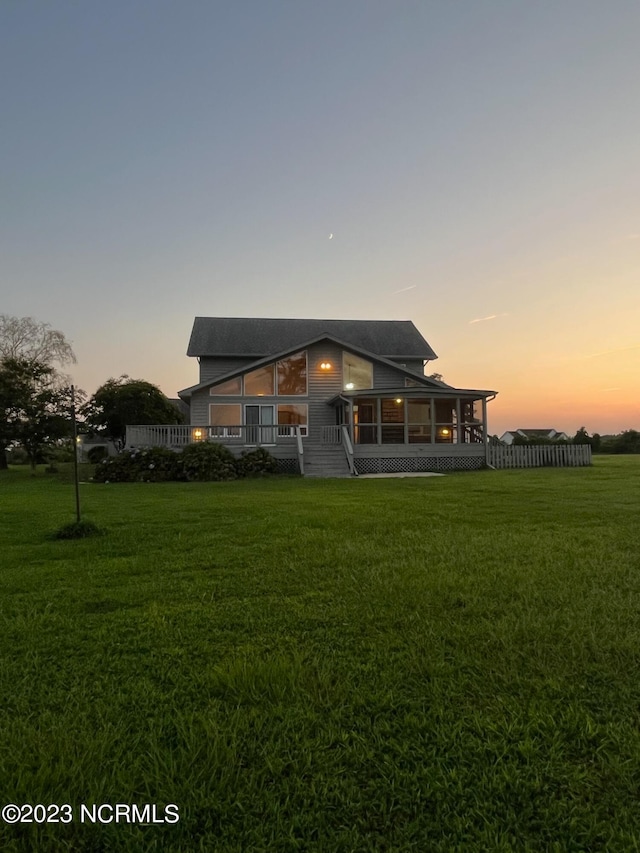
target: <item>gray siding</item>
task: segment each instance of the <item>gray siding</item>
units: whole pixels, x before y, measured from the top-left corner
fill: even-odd
[[[307,348],[308,368],[308,396],[249,397],[229,396],[211,396],[208,389],[194,392],[191,399],[191,424],[196,425],[209,425],[209,405],[213,402],[223,404],[251,404],[304,403],[308,404],[309,423],[309,434],[306,442],[312,444],[321,443],[322,427],[335,424],[335,408],[327,405],[327,401],[341,393],[343,388],[342,373],[342,347],[330,341],[326,341]],[[203,359],[201,363],[201,370],[208,374],[207,379],[213,378],[213,372],[219,375],[252,363],[253,360],[241,359]],[[400,387],[404,385],[404,375],[391,367],[374,363],[374,388]],[[332,366],[328,372],[320,369],[321,362],[329,362]]]
[[[202,357],[200,361],[200,375],[199,382],[204,382],[215,379],[227,373],[241,368],[252,363],[256,359],[243,357],[223,358],[218,358]]]
[[[397,362],[399,366],[403,366],[407,369],[421,376],[425,376],[423,360],[421,359],[416,360],[408,359],[391,359],[396,362]]]
[[[342,392],[342,348],[330,341],[326,341],[308,348],[308,380],[309,402],[309,443],[320,443],[323,426],[336,424],[336,413],[334,408],[326,404],[328,400]],[[319,368],[322,361],[331,363],[332,367],[331,371],[324,371]]]
[[[213,401],[226,403],[232,401],[231,397],[218,397],[212,398],[208,389],[194,392],[191,398],[191,424],[196,426],[209,425],[209,403]],[[242,398],[234,397],[233,402],[237,403]]]
[[[405,383],[405,378],[404,374],[397,371],[387,365],[374,363],[374,388],[397,387],[403,387]]]
[[[309,427],[309,438],[304,440],[313,443],[320,443],[323,426],[335,424],[335,409],[327,405],[326,401],[340,393],[342,389],[342,349],[330,341],[310,347],[307,351],[308,365],[308,396],[247,397],[231,396],[211,396],[208,388],[193,393],[191,400],[191,424],[196,425],[209,424],[209,403],[232,404],[268,404],[287,403],[308,405]],[[331,371],[322,371],[319,366],[323,361],[332,363]],[[252,363],[252,361],[243,360],[243,363]],[[233,361],[227,358],[226,363]]]

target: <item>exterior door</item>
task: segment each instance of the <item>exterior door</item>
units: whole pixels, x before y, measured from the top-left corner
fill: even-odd
[[[246,443],[250,445],[271,445],[275,444],[276,433],[275,422],[275,407],[272,405],[261,405],[245,405],[245,412],[246,436]]]

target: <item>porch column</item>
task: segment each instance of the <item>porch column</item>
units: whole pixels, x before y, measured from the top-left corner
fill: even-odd
[[[381,438],[381,398],[377,396],[376,400],[376,404],[377,420],[376,430],[377,444],[379,445],[382,443]]]
[[[459,444],[463,443],[464,437],[463,428],[461,422],[461,401],[458,396],[456,399],[456,422],[457,420],[456,429],[456,442]]]
[[[436,437],[436,427],[435,420],[436,412],[435,401],[433,397],[430,400],[431,426],[431,443],[435,445]]]
[[[487,403],[486,398],[482,397],[482,436],[485,447],[485,461],[486,465],[490,465],[490,454],[488,438],[487,419]]]
[[[354,402],[353,397],[348,404],[349,420],[350,435],[352,444],[355,444],[355,434],[354,411]]]

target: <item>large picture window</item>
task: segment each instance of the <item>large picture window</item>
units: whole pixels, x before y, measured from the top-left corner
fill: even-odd
[[[307,391],[307,356],[306,352],[299,352],[277,362],[276,370],[277,374],[277,393],[281,396],[292,395],[306,395]]]
[[[279,435],[286,435],[293,434],[293,430],[287,428],[291,427],[300,426],[302,436],[308,435],[308,408],[307,404],[278,404],[277,409],[278,417]]]
[[[371,389],[373,386],[373,367],[372,363],[349,352],[343,352],[343,388],[346,390],[354,390]]]
[[[244,377],[244,390],[245,396],[273,396],[275,393],[275,366],[273,364],[256,369],[248,373]]]
[[[241,378],[237,377],[214,386],[210,388],[210,395],[217,395],[221,396],[234,395],[241,395]]]
[[[210,404],[209,408],[210,414],[211,436],[215,438],[239,437],[241,433],[240,426],[242,422],[241,408],[240,404]]]

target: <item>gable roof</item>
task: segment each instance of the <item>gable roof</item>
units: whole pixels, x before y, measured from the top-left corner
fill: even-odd
[[[536,439],[537,438],[553,438],[562,435],[567,435],[562,431],[558,431],[554,429],[520,429],[510,430],[503,433],[503,437],[507,435],[514,437],[517,435],[524,438]]]
[[[429,361],[438,357],[411,321],[287,319],[195,317],[187,352],[187,356],[210,357],[248,356],[258,358],[284,351],[292,351],[314,339],[324,336],[340,340],[371,353],[388,358],[418,358]]]
[[[347,350],[376,362],[392,367],[401,375],[415,380],[428,387],[447,389],[453,389],[447,383],[420,375],[384,357],[326,334],[322,334],[309,340],[296,342],[295,346],[257,359],[253,362],[235,368],[224,374],[189,387],[178,392],[179,397],[184,400],[189,399],[192,393],[224,382],[248,371],[253,370],[287,356],[301,349],[305,349],[310,346],[321,341],[330,340]]]

